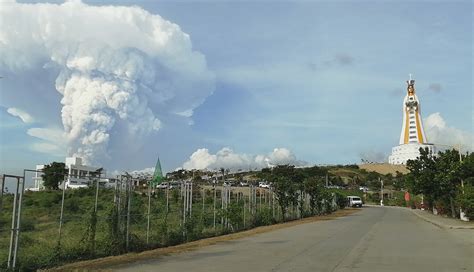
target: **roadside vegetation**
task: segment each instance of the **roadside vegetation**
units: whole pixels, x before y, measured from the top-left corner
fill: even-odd
[[[57,185],[61,178],[50,178],[46,191],[25,193],[23,200],[20,243],[17,267],[22,271],[32,271],[76,261],[170,246],[196,240],[302,218],[328,214],[347,205],[347,196],[359,196],[367,203],[379,204],[383,192],[384,205],[420,207],[422,193],[426,203],[437,207],[440,211],[453,204],[456,210],[461,206],[471,217],[473,210],[473,155],[462,156],[463,163],[459,162],[459,154],[450,150],[436,158],[423,154],[419,160],[409,162],[408,167],[412,173],[405,175],[399,172],[381,174],[360,169],[357,165],[342,165],[300,168],[288,165],[283,165],[258,171],[239,171],[232,173],[224,168],[217,172],[180,170],[170,173],[164,181],[193,180],[192,199],[192,212],[185,212],[184,196],[182,188],[150,190],[150,206],[148,205],[149,195],[147,184],[135,187],[129,195],[120,190],[100,188],[96,211],[95,208],[96,187],[70,190],[65,191],[64,212],[61,236],[59,236],[59,226],[62,192]],[[5,270],[7,265],[13,195],[8,194],[4,196],[0,220],[0,269]],[[223,193],[223,181],[232,188],[227,201]],[[404,195],[407,190],[411,193],[410,202],[405,201]],[[260,182],[271,186],[267,188],[257,188]],[[62,167],[55,164],[53,168]],[[464,185],[461,189],[461,179]]]
[[[310,168],[296,168],[292,166],[280,166],[251,173],[255,179],[275,183],[271,189],[255,187],[250,197],[250,187],[233,188],[226,206],[221,205],[223,199],[222,186],[213,187],[199,175],[195,175],[192,202],[192,214],[186,214],[186,222],[183,223],[183,194],[180,188],[165,190],[151,189],[149,231],[147,238],[148,216],[148,187],[138,186],[130,194],[130,207],[128,207],[127,194],[113,189],[100,188],[96,212],[95,208],[96,187],[66,190],[64,202],[64,212],[60,237],[59,226],[62,197],[62,191],[57,184],[61,179],[53,175],[48,180],[48,190],[37,192],[25,192],[23,199],[20,242],[17,264],[20,271],[33,271],[37,269],[51,267],[70,262],[169,246],[200,239],[250,229],[255,227],[317,215],[329,214],[339,208],[344,208],[346,195],[357,193],[336,188],[329,189],[325,187],[325,175],[329,174],[328,169],[316,167]],[[0,269],[5,271],[7,266],[13,194],[5,194],[0,217]],[[190,172],[181,172],[179,179],[186,179]],[[227,179],[235,176],[224,170]],[[331,174],[332,180],[336,180]]]
[[[411,192],[420,196],[423,195],[425,205],[429,210],[436,209],[438,213],[449,215],[454,218],[459,218],[460,208],[464,211],[467,217],[474,219],[474,153],[461,154],[456,150],[447,150],[439,153],[435,156],[429,153],[428,149],[420,149],[421,156],[416,160],[411,160],[407,162],[407,168],[411,171],[406,176],[405,180],[406,188]]]

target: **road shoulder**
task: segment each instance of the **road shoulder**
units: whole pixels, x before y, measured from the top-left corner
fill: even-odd
[[[138,253],[130,253],[117,256],[113,256],[91,260],[83,261],[69,264],[59,267],[49,269],[44,271],[106,271],[109,267],[121,265],[139,261],[158,258],[164,256],[198,249],[207,246],[213,245],[220,242],[230,241],[280,229],[308,223],[335,219],[341,217],[347,216],[359,211],[360,209],[345,208],[345,209],[336,211],[333,214],[321,216],[316,216],[268,226],[263,226],[240,232],[214,237],[199,240],[175,246],[168,247],[145,251]]]
[[[473,221],[467,222],[462,221],[458,219],[448,218],[433,214],[428,211],[424,210],[412,209],[411,212],[421,219],[434,225],[444,229],[474,229],[474,223]]]

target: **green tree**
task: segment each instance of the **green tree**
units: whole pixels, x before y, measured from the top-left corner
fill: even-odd
[[[284,222],[286,219],[287,211],[289,206],[292,201],[292,197],[288,192],[293,190],[289,188],[293,186],[292,185],[291,180],[287,177],[282,176],[284,177],[278,177],[272,180],[274,187],[275,192],[278,203],[282,212],[282,218]]]
[[[318,208],[318,204],[321,200],[321,194],[324,188],[322,183],[325,182],[315,177],[305,178],[304,184],[305,192],[309,194],[310,198],[309,205],[310,203],[311,215],[315,215]]]
[[[474,219],[474,177],[472,177],[464,181],[465,182],[464,187],[459,190],[456,200],[458,204],[463,210],[467,217],[471,219],[471,220]]]
[[[365,178],[365,183],[371,190],[375,191],[379,191],[380,189],[380,183],[379,179],[381,176],[379,173],[371,171],[372,172],[369,172]]]
[[[460,166],[459,172],[460,176],[462,179],[466,179],[472,177],[474,177],[474,152],[470,152],[472,153],[464,155],[462,157],[462,162]]]
[[[404,176],[402,172],[396,171],[396,174],[393,180],[393,186],[395,190],[397,190],[401,191],[403,188],[405,184],[404,183]]]
[[[48,189],[56,190],[59,188],[59,184],[66,179],[65,178],[65,177],[67,173],[67,169],[65,168],[65,164],[61,162],[53,162],[50,164],[45,166],[43,170],[42,178],[44,182],[43,185]]]
[[[461,184],[460,165],[460,161],[459,152],[453,149],[454,150],[447,150],[444,152],[439,152],[437,157],[435,159],[434,157],[436,170],[435,178],[435,182],[439,187],[439,193],[438,197],[447,204],[448,202],[451,209],[451,214],[454,219],[456,217],[455,200],[457,192],[459,191],[458,188]]]
[[[277,200],[281,209],[282,213],[283,220],[286,220],[287,211],[290,204],[297,205],[298,203],[298,190],[300,187],[298,183],[302,183],[304,176],[302,171],[295,171],[295,167],[291,165],[279,165],[271,169],[267,168],[262,170],[259,177],[268,181],[272,183],[277,197]]]
[[[411,172],[406,175],[406,185],[409,189],[409,190],[415,194],[423,194],[425,197],[428,204],[429,209],[432,209],[434,201],[441,195],[440,187],[435,178],[437,173],[436,163],[433,157],[428,148],[420,148],[420,156],[415,160],[407,160],[407,169]]]

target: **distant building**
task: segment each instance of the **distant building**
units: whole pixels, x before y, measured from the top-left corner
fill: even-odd
[[[409,160],[413,160],[420,156],[419,149],[422,148],[427,148],[433,154],[437,153],[433,144],[429,144],[424,131],[422,121],[419,100],[415,93],[415,80],[410,79],[407,83],[407,93],[403,102],[403,121],[399,144],[399,145],[392,148],[392,153],[389,157],[389,164],[405,164]]]
[[[66,188],[84,188],[89,186],[92,180],[96,180],[100,176],[96,173],[100,167],[88,166],[82,164],[82,159],[77,157],[68,157],[65,161],[65,165],[68,170],[68,174],[66,182]]]
[[[109,178],[100,178],[102,177],[105,177],[105,170],[98,167],[84,165],[81,158],[75,157],[67,157],[65,160],[65,166],[67,170],[66,183],[66,188],[85,188],[91,185],[92,182],[97,181],[98,177],[99,179],[100,186],[111,187],[115,186],[116,179]],[[28,190],[35,191],[45,190],[44,183],[42,176],[43,172],[36,172],[33,178],[34,183],[34,187]],[[36,170],[40,171],[44,169],[45,165],[36,165]],[[101,169],[101,173],[100,177],[97,172]]]
[[[44,182],[42,178],[42,173],[37,171],[41,171],[43,170],[45,165],[36,165],[36,169],[35,176],[33,176],[33,180],[34,186],[33,188],[29,188],[28,190],[33,191],[40,191],[45,189],[44,185],[43,184]]]

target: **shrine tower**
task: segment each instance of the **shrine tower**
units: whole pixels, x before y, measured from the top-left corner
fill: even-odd
[[[415,80],[412,79],[410,74],[410,78],[407,82],[407,93],[403,102],[403,115],[402,128],[400,136],[399,145],[392,148],[392,153],[389,157],[389,164],[406,164],[407,160],[416,159],[419,155],[419,148],[428,148],[431,153],[435,153],[435,149],[434,145],[428,143],[423,127],[420,106],[420,102],[415,91]]]

